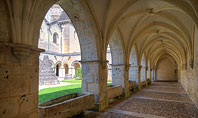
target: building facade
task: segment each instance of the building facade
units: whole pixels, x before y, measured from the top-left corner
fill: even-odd
[[[49,62],[59,80],[67,79],[71,79],[75,77],[75,71],[79,68],[81,68],[81,57],[79,41],[77,33],[71,21],[67,15],[64,11],[59,5],[55,4],[50,9],[47,13],[42,23],[40,30],[39,45],[38,47],[45,50],[45,52],[41,53],[39,59],[40,57],[40,63],[42,63],[45,56],[48,56],[49,60]],[[111,62],[110,49],[109,47],[107,53],[108,55],[106,59],[110,61],[108,64],[109,69],[109,73],[108,78],[111,79]]]

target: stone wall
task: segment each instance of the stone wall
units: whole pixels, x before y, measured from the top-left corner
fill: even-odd
[[[195,46],[194,47],[195,54],[194,55],[194,60],[193,67],[187,66],[188,65],[183,65],[183,68],[181,65],[180,69],[181,73],[180,71],[180,82],[184,88],[185,90],[188,94],[197,107],[198,107],[198,45],[197,47],[198,43],[198,33],[197,28],[195,28],[194,39],[195,42],[194,43]]]
[[[39,50],[32,49],[32,48],[21,45],[8,44],[4,43],[3,45],[1,42],[0,47],[0,79],[0,111],[0,117],[3,118],[9,118],[11,117],[20,118],[25,116],[29,118],[36,118],[38,109],[37,110],[38,104],[38,85],[39,59],[38,61],[39,55]]]
[[[177,72],[177,68],[175,64],[176,63],[174,63],[170,60],[167,58],[163,58],[165,59],[161,59],[158,63],[156,76],[157,78],[155,79],[160,80],[170,80],[172,81],[177,80],[177,75],[176,70]]]

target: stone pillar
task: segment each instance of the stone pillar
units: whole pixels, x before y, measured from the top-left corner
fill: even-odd
[[[61,64],[61,67],[59,69],[59,78],[60,80],[64,80],[65,76],[65,69],[63,64]]]
[[[141,70],[142,66],[140,65],[138,65],[138,85],[140,91],[141,89]]]
[[[36,49],[32,47],[24,45],[5,43],[0,43],[0,97],[0,117],[3,118],[20,118],[24,117],[29,116],[28,118],[37,118],[38,110],[38,101],[39,69],[39,55],[42,50]]]
[[[138,66],[130,66],[129,71],[129,80],[131,80],[136,81],[136,84],[138,84]]]
[[[94,60],[92,61],[81,61],[82,67],[82,92],[89,92],[94,94],[95,95],[95,99],[96,109],[98,111],[103,111],[107,106],[108,108],[108,101],[107,90],[107,86],[104,85],[107,85],[107,70],[106,66],[108,61],[106,60]]]
[[[152,74],[152,69],[150,69],[150,81],[151,85],[153,81]]]
[[[181,69],[182,68],[178,67],[178,74],[177,72],[178,80],[179,84],[181,81],[180,79],[182,78],[180,78],[181,74]]]
[[[148,67],[145,67],[145,77],[146,83],[146,87],[148,87],[148,83],[147,76]]]
[[[153,81],[157,80],[156,79],[156,73],[154,68],[153,70]]]
[[[121,85],[122,87],[122,91],[123,95],[127,97],[128,95],[129,97],[129,89],[128,76],[128,72],[130,65],[122,64],[113,65],[112,63],[111,67],[112,65],[112,85]]]

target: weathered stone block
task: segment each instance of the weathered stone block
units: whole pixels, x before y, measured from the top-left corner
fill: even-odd
[[[27,114],[35,111],[36,112],[37,111],[38,103],[38,94],[32,94],[30,95],[24,95],[20,97],[20,105],[21,103],[19,110],[20,112],[18,113],[23,114]]]
[[[108,86],[108,90],[107,88],[108,92],[108,99],[110,99],[121,96],[122,94],[122,86],[118,85],[114,85],[112,86]]]
[[[10,96],[23,95],[27,94],[28,92],[29,94],[29,75],[9,75],[10,85]]]
[[[19,61],[16,57],[17,56],[12,55],[14,54],[8,53],[6,56],[6,62],[4,62],[8,65],[19,65],[20,62]]]
[[[18,104],[19,98],[7,98],[5,99],[0,99],[0,118],[10,118],[16,116],[18,114],[19,102]]]
[[[29,114],[28,118],[38,118],[38,112],[34,112],[30,114]]]
[[[61,118],[70,117],[72,116],[80,113],[87,109],[93,108],[94,106],[94,94],[88,93],[72,93],[74,94],[70,94],[56,98],[52,100],[42,103],[39,106],[39,118],[52,118],[56,117]]]
[[[4,65],[0,65],[0,74],[19,74],[20,72],[20,66],[16,65],[14,66]]]
[[[9,96],[9,80],[5,78],[7,75],[0,75],[0,98],[7,97]]]
[[[136,85],[136,81],[129,81],[129,86],[130,90],[135,89]]]
[[[21,68],[21,73],[19,74],[31,74],[35,73],[35,69],[36,67],[35,66],[27,65],[22,65]]]
[[[30,93],[37,93],[39,88],[38,87],[39,83],[39,79],[37,78],[39,78],[38,74],[32,74],[32,76],[31,74],[29,78],[30,80],[30,84],[29,82],[30,86]]]
[[[4,64],[5,63],[4,58],[5,58],[4,53],[1,53],[0,56],[0,64]]]

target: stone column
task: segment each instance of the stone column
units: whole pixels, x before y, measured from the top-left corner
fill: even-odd
[[[130,65],[122,64],[115,64],[117,65],[112,64],[111,67],[112,65],[112,85],[118,85],[122,86],[122,91],[123,95],[127,97],[128,95],[129,97],[129,89],[128,76],[128,72]]]
[[[10,117],[19,118],[29,116],[29,118],[37,118],[38,110],[38,101],[39,69],[39,55],[42,50],[36,49],[32,47],[24,45],[5,43],[0,43],[0,97],[0,117],[3,118],[12,118]]]
[[[141,89],[141,70],[142,66],[140,65],[138,65],[138,85],[140,91]]]
[[[150,69],[150,79],[151,85],[153,80],[152,75],[152,69]]]
[[[145,77],[146,83],[146,87],[148,87],[148,83],[147,76],[148,67],[145,67]]]
[[[61,67],[59,69],[59,78],[60,80],[64,80],[65,76],[65,69],[63,64],[61,64]]]
[[[125,81],[124,79],[125,83],[124,81],[125,85],[124,96],[127,97],[131,96],[130,95],[130,91],[129,82],[129,71],[131,64],[125,64]]]
[[[156,78],[156,73],[154,68],[153,70],[153,79],[155,82]]]
[[[108,108],[108,103],[107,88],[106,83],[107,85],[107,70],[106,65],[108,61],[106,60],[94,60],[92,61],[81,61],[82,67],[82,92],[89,92],[94,94],[95,95],[95,99],[96,109],[98,111],[103,111],[107,106]]]
[[[138,84],[138,66],[130,66],[129,71],[129,80],[131,80],[136,81],[136,84]]]

